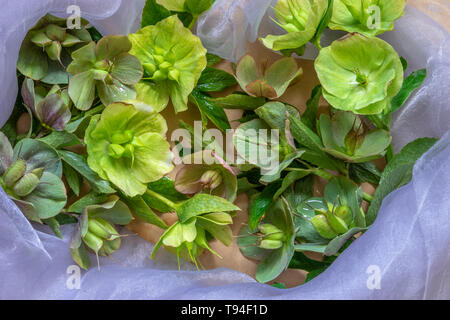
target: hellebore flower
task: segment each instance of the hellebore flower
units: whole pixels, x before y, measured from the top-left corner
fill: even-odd
[[[178,221],[167,229],[153,249],[152,258],[154,258],[159,248],[163,245],[172,250],[175,250],[178,258],[181,254],[184,259],[191,260],[198,267],[197,257],[206,249],[220,257],[219,255],[210,248],[207,234],[218,240],[227,246],[231,244],[232,240],[232,232],[229,225],[233,223],[230,211],[240,210],[239,207],[224,199],[219,197],[205,194],[198,194],[180,204],[177,208]]]
[[[86,131],[85,140],[87,145],[88,163],[92,170],[99,174],[102,179],[109,180],[128,196],[132,197],[143,194],[147,188],[147,184],[157,180],[172,170],[173,166],[171,162],[172,155],[169,144],[166,140],[167,125],[164,119],[160,114],[143,110],[133,105],[122,103],[114,103],[105,108],[102,114],[93,117]]]
[[[392,99],[401,89],[403,82],[403,68],[399,56],[389,44],[379,38],[368,38],[359,34],[352,34],[333,42],[330,46],[321,50],[319,55],[315,62],[315,68],[323,88],[323,94],[325,98],[334,108],[365,115],[376,114],[389,111]]]
[[[120,248],[121,242],[120,236],[113,225],[115,224],[122,225],[126,225],[130,223],[133,218],[129,209],[116,195],[112,195],[103,203],[86,206],[83,210],[76,229],[72,237],[70,245],[72,257],[79,266],[87,270],[90,266],[90,260],[87,254],[87,249],[93,251],[97,256],[108,256],[112,254]]]
[[[236,79],[243,90],[250,95],[256,97],[265,97],[269,99],[276,99],[283,95],[286,90],[293,81],[297,79],[303,74],[303,70],[297,66],[295,59],[286,57],[278,60],[265,70],[264,70],[262,75],[256,64],[255,59],[248,54],[241,59],[236,68]]]
[[[171,100],[177,113],[187,110],[188,98],[195,87],[203,70],[207,66],[206,50],[202,45],[200,39],[191,33],[189,29],[185,28],[177,16],[173,15],[161,21],[155,25],[148,26],[129,36],[132,44],[131,53],[138,57],[144,68],[144,79],[136,85],[137,99],[153,107],[156,112],[162,111]]]
[[[393,30],[394,26],[394,21],[403,16],[406,0],[335,0],[334,2],[332,18],[328,26],[334,30],[343,30],[349,32],[357,32],[369,37],[373,37],[387,31]]]
[[[67,199],[65,186],[61,180],[61,163],[58,155],[55,150],[46,144],[37,140],[28,139],[24,139],[19,142],[13,150],[6,136],[0,131],[0,184],[9,197],[11,198],[29,220],[42,223],[41,219],[48,219],[58,215],[65,205]]]
[[[321,22],[327,12],[328,6],[328,0],[279,0],[274,9],[278,21],[273,20],[289,33],[282,35],[269,35],[261,40],[266,47],[275,51],[286,50],[294,50],[299,51],[298,49],[303,47],[314,38]]]
[[[86,29],[87,21],[81,19],[81,29],[67,29],[67,19],[60,18],[47,14],[28,32],[23,42],[21,47],[17,64],[18,70],[25,76],[35,80],[40,80],[46,83],[53,84],[66,84],[68,80],[68,75],[64,70],[63,63],[70,62],[70,53],[81,44],[91,41],[91,37],[89,33]]]
[[[205,150],[196,154],[186,156],[185,159],[189,157],[189,164],[184,164],[176,176],[175,183],[176,190],[184,194],[195,194],[201,192],[207,192],[213,195],[219,196],[224,198],[231,202],[235,201],[237,190],[237,178],[231,167],[219,156],[214,152],[207,150]],[[201,154],[204,164],[195,164],[193,160]]]
[[[380,129],[376,129],[367,133],[365,131],[364,125],[358,116],[350,112],[338,111],[330,119],[328,115],[322,114],[319,121],[319,130],[326,152],[338,158],[351,162],[357,163],[369,161],[383,157],[392,140],[388,131]]]
[[[139,60],[134,56],[128,53],[131,48],[131,43],[126,36],[106,36],[97,43],[92,42],[72,53],[73,62],[68,67],[66,71],[73,75],[69,82],[69,95],[78,109],[83,110],[88,110],[91,106],[95,98],[95,89],[97,91],[101,101],[104,105],[108,105],[114,102],[120,102],[134,99],[136,96],[134,85],[142,78],[143,72],[142,66]]]
[[[49,91],[42,87],[35,87],[33,79],[26,78],[23,83],[21,92],[24,103],[38,119],[45,128],[49,129],[53,129],[57,131],[63,131],[65,127],[71,118],[70,106],[71,102],[66,89],[62,90],[58,85],[54,85]]]

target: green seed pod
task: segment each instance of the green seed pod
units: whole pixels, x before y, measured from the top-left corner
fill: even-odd
[[[108,256],[112,254],[120,248],[121,243],[121,239],[119,238],[109,241],[105,241],[103,247],[100,249],[99,254],[101,256]]]
[[[218,171],[212,170],[208,170],[201,176],[200,181],[202,184],[209,187],[209,189],[213,190],[219,186],[220,186],[223,180],[222,176],[221,175]]]
[[[262,240],[259,246],[261,248],[271,250],[281,248],[283,244],[283,242],[278,240]]]
[[[18,195],[20,197],[24,197],[28,195],[34,191],[38,185],[40,181],[40,178],[36,175],[35,174],[30,172],[22,177],[14,186],[13,189],[14,193]]]
[[[278,240],[282,241],[286,239],[285,238],[284,232],[275,226],[271,224],[262,224],[258,227],[260,231],[260,232],[264,234],[263,239],[266,240]]]
[[[329,224],[332,228],[334,230],[339,234],[343,234],[347,232],[348,230],[348,226],[344,221],[344,220],[336,216],[331,213],[327,213],[326,215],[327,221],[328,219]]]
[[[100,218],[96,218],[96,220],[109,234],[110,235],[107,240],[113,240],[119,238],[120,236],[116,230],[114,227],[112,227],[114,226],[104,219]]]
[[[38,177],[40,179],[41,179],[44,172],[44,168],[38,168],[31,171],[31,173],[32,173]]]
[[[103,240],[95,235],[88,231],[84,237],[83,238],[84,243],[92,250],[97,253],[99,252],[103,245]]]
[[[334,211],[334,215],[342,219],[346,224],[348,226],[350,225],[353,219],[352,214],[351,208],[347,205],[339,205]]]
[[[95,219],[89,219],[88,224],[88,231],[100,238],[106,240],[110,238],[111,236],[110,232],[104,228],[104,227],[100,222]]]
[[[11,188],[15,185],[20,178],[25,174],[26,170],[26,162],[23,160],[19,159],[14,162],[5,172],[3,178],[5,185]]]
[[[318,215],[317,215],[310,219],[310,221],[313,225],[316,230],[320,235],[321,236],[326,239],[333,239],[338,236],[338,234],[330,225],[328,221],[326,216],[322,214]]]

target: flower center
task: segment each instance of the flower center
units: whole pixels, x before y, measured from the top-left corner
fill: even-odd
[[[178,82],[179,80],[180,72],[174,66],[174,62],[175,60],[171,51],[170,50],[167,52],[160,48],[156,47],[152,55],[153,63],[148,62],[143,64],[144,69],[146,74],[151,80],[158,81],[163,81],[168,79],[174,81]]]
[[[223,179],[220,173],[220,172],[213,170],[209,170],[205,172],[204,172],[200,179],[200,181],[204,186],[204,188],[209,188],[207,189],[213,190],[221,185]]]

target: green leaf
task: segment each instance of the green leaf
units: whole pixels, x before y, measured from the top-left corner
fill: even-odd
[[[120,201],[118,196],[113,195],[109,197],[104,203],[91,205],[85,208],[88,213],[89,218],[102,218],[113,224],[123,225],[127,225],[134,219],[131,213],[129,208],[121,201]]]
[[[220,197],[210,195],[206,194],[196,194],[195,196],[185,201],[178,206],[177,211],[178,217],[180,222],[183,223],[193,217],[207,213],[221,212],[234,211],[241,209],[230,202]]]
[[[175,181],[170,178],[166,176],[159,180],[148,184],[148,188],[153,191],[160,194],[164,195],[164,197],[174,202],[178,202],[181,201],[186,200],[189,198],[187,196],[179,192],[175,189]]]
[[[202,73],[196,87],[197,90],[203,92],[214,92],[221,91],[237,84],[236,80],[235,80],[234,76],[222,70],[211,67],[206,67]]]
[[[327,268],[331,263],[327,261],[319,261],[308,258],[304,253],[300,252],[296,252],[292,258],[292,259],[289,265],[289,268],[295,269],[299,269],[310,272],[317,269],[322,268]]]
[[[334,0],[328,0],[328,7],[321,20],[314,36],[311,40],[311,42],[315,44],[320,50],[321,47],[320,43],[321,37],[323,32],[330,22],[332,18],[333,14],[333,10]]]
[[[249,216],[249,220],[248,225],[251,230],[256,230],[261,219],[272,202],[275,194],[281,186],[281,181],[277,181],[267,186],[262,192],[254,201],[250,209]]]
[[[279,179],[281,176],[282,171],[284,170],[292,164],[295,160],[299,158],[304,154],[305,150],[297,150],[287,155],[286,156],[280,164],[275,168],[269,172],[263,175],[260,180],[261,183],[270,183],[275,181]]]
[[[83,243],[79,246],[80,247],[70,249],[72,257],[77,264],[82,268],[86,270],[90,269],[90,261],[87,249]]]
[[[213,122],[213,124],[223,131],[231,129],[227,116],[223,109],[215,104],[213,99],[206,95],[201,92],[194,90],[191,95],[191,99],[198,107],[201,113]]]
[[[206,54],[207,62],[207,66],[211,67],[220,62],[221,60],[222,62],[222,58],[216,55],[209,53]]]
[[[259,247],[259,240],[257,236],[252,232],[248,226],[243,226],[240,231],[239,236],[237,241],[241,252],[244,256],[251,259],[260,260],[264,259],[270,252],[266,250]]]
[[[349,177],[354,181],[358,183],[362,183],[367,182],[378,185],[381,177],[381,173],[379,169],[371,162],[366,162],[364,163],[351,163],[349,166]]]
[[[48,135],[38,140],[46,143],[56,149],[59,149],[77,145],[84,143],[75,135],[66,131],[54,131]]]
[[[107,200],[108,196],[104,194],[100,194],[93,191],[91,191],[91,192],[81,198],[71,205],[67,210],[68,212],[81,214],[86,207],[103,203]]]
[[[328,267],[329,266],[325,266],[311,271],[308,273],[304,283],[306,283],[310,281],[318,276],[325,271]]]
[[[60,225],[57,219],[53,217],[54,218],[44,219],[43,222],[49,226],[57,237],[61,239],[63,238],[60,229]]]
[[[356,227],[351,229],[346,233],[337,237],[330,241],[330,242],[325,250],[324,255],[329,256],[335,255],[346,243],[349,239],[350,239],[355,235],[368,229],[366,228],[360,228]]]
[[[311,174],[311,170],[306,170],[301,169],[294,171],[290,172],[283,178],[281,187],[277,191],[274,196],[274,200],[278,198],[282,193],[288,189],[288,187],[298,180],[300,180]]]
[[[157,3],[156,0],[146,0],[146,3],[144,7],[142,15],[141,28],[145,27],[149,25],[154,25],[160,21],[170,16],[171,12],[162,6]]]
[[[252,97],[245,94],[237,93],[232,94],[225,97],[217,98],[214,99],[214,103],[215,105],[225,109],[231,109],[250,110],[254,110],[260,107],[266,103],[266,99],[263,97]]]
[[[290,115],[289,119],[291,123],[291,128],[292,134],[295,140],[300,144],[314,151],[321,152],[323,147],[322,143],[319,137],[307,126],[300,120],[295,117]]]
[[[124,198],[124,200],[129,207],[132,212],[140,219],[145,222],[155,225],[163,229],[167,229],[168,227],[166,223],[154,213],[142,198],[141,196],[138,196],[134,198]]]
[[[71,167],[65,163],[63,163],[63,172],[67,182],[69,186],[76,196],[79,196],[80,194],[81,180],[77,172]]]
[[[414,141],[405,146],[387,165],[383,173],[382,173],[379,185],[375,192],[373,199],[366,215],[367,225],[371,225],[375,220],[384,198],[393,191],[402,186],[407,184],[411,181],[413,168],[417,160],[436,143],[437,139],[431,138],[422,138]]]
[[[288,266],[294,252],[293,247],[285,243],[281,248],[273,251],[264,259],[258,264],[255,276],[257,281],[264,283],[271,281],[280,275],[284,271],[286,270]]]
[[[392,99],[391,104],[391,108],[388,113],[396,112],[395,111],[402,107],[405,102],[410,96],[414,90],[418,89],[422,85],[425,80],[427,76],[427,69],[420,69],[412,73],[405,79],[402,87],[398,94]]]
[[[64,162],[70,166],[82,176],[87,180],[94,190],[103,193],[110,194],[116,192],[110,185],[107,181],[100,179],[96,173],[91,170],[86,161],[84,157],[75,153],[68,151],[60,150],[58,152]]]
[[[322,87],[319,85],[312,90],[311,97],[307,102],[306,105],[306,109],[304,113],[302,114],[301,119],[304,124],[310,129],[313,130],[316,126],[316,120],[319,103],[320,99],[322,95]]]
[[[210,9],[214,1],[212,0],[186,0],[185,3],[185,7],[187,10],[189,12],[196,16],[197,16]]]

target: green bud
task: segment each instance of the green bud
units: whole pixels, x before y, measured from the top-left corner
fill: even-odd
[[[108,240],[111,236],[110,232],[98,221],[95,219],[89,219],[88,224],[88,231],[90,232],[96,236],[104,240]]]
[[[326,216],[322,214],[318,215],[317,215],[310,219],[310,221],[313,225],[316,230],[323,238],[328,239],[333,239],[338,236],[338,234],[330,225],[328,221]]]
[[[95,69],[100,70],[106,71],[109,67],[110,66],[107,60],[102,60],[95,62],[94,67],[95,65]]]
[[[56,61],[60,60],[61,53],[62,49],[61,43],[56,41],[53,41],[49,46],[45,47],[45,50],[48,56],[51,60]]]
[[[277,249],[281,248],[283,244],[283,242],[279,240],[262,240],[259,246],[261,248],[270,250]]]
[[[32,173],[29,173],[25,175],[14,185],[13,189],[14,193],[18,195],[20,197],[24,197],[28,195],[33,192],[36,188],[40,181],[40,178],[36,175]]]
[[[159,69],[164,70],[169,70],[170,67],[171,69],[172,65],[170,62],[165,61],[159,65]]]
[[[156,66],[154,64],[150,63],[145,63],[144,62],[143,67],[145,71],[148,75],[153,75],[156,70]]]
[[[11,188],[15,185],[20,178],[25,174],[26,170],[26,162],[23,160],[19,159],[14,162],[5,172],[3,178],[5,185]]]
[[[122,239],[118,238],[110,241],[105,241],[102,247],[99,251],[99,255],[102,256],[108,256],[112,254],[120,248],[121,242],[121,240]]]
[[[158,65],[161,65],[165,60],[163,56],[161,55],[153,55],[153,57],[155,61]]]
[[[162,71],[161,70],[157,70],[153,75],[152,80],[158,81],[162,81],[167,79],[167,75]]]
[[[95,252],[98,253],[101,248],[102,248],[103,244],[103,240],[97,236],[92,233],[88,231],[84,237],[83,236],[83,240],[88,247]]]
[[[111,144],[109,145],[108,146],[108,155],[111,157],[116,159],[120,159],[123,155],[125,151],[125,148],[120,145],[116,144]]]
[[[347,232],[348,231],[348,227],[344,220],[340,218],[329,212],[326,215],[327,221],[328,219],[329,224],[332,228],[334,230],[339,234],[343,234]]]
[[[38,168],[33,170],[30,172],[34,174],[40,179],[41,179],[45,169],[43,168]]]
[[[127,144],[125,147],[125,152],[123,153],[123,157],[128,157],[126,158],[134,159],[135,148],[134,145],[130,144]]]
[[[353,219],[352,214],[351,208],[347,205],[339,205],[334,211],[334,215],[342,219],[346,224],[348,226],[350,225]]]
[[[262,224],[257,228],[261,231],[260,232],[264,234],[263,239],[266,240],[277,240],[284,241],[286,238],[284,232],[275,226],[271,224]]]
[[[31,37],[31,41],[36,45],[40,47],[45,47],[51,44],[52,42],[53,41],[49,38],[47,36],[44,32],[40,31],[42,32],[37,32]]]

